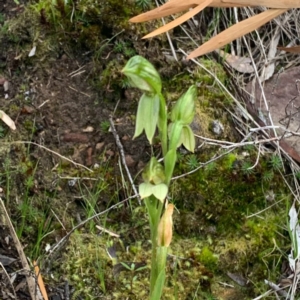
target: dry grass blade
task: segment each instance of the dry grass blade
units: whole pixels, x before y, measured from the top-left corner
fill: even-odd
[[[167,16],[178,13],[203,4],[204,3],[208,1],[204,0],[189,0],[185,1],[179,0],[170,0],[170,1],[166,3],[159,7],[145,13],[143,13],[137,16],[130,19],[130,22],[138,23],[152,20]],[[223,8],[230,7],[237,7],[242,6],[237,4],[224,3],[220,0],[212,0],[210,4],[206,6],[215,7],[225,7]]]
[[[297,54],[300,53],[300,46],[294,46],[292,47],[278,47],[278,49],[284,51]]]
[[[252,65],[251,64],[251,59],[247,57],[242,57],[234,55],[232,55],[221,50],[217,49],[216,51],[218,52],[220,56],[224,58],[227,63],[233,68],[239,72],[242,73],[253,73],[254,71],[254,69]]]
[[[181,12],[193,7],[205,4],[206,0],[189,0],[185,1],[179,0],[170,0],[170,1],[161,6],[150,11],[139,15],[130,19],[130,21],[135,23],[149,21]],[[213,7],[222,7],[227,8],[231,7],[260,6],[264,6],[270,8],[278,8],[287,9],[296,8],[300,8],[300,2],[297,0],[211,0],[208,6]]]
[[[287,9],[270,9],[258,15],[254,16],[239,23],[234,25],[228,29],[222,32],[208,41],[188,55],[187,59],[195,58],[195,57],[203,55],[216,49],[220,48],[234,40],[254,30],[283,13],[287,11]]]
[[[270,8],[290,8],[288,9],[295,8],[300,8],[300,4],[299,0],[222,0],[223,3],[227,3],[236,6],[238,3],[238,5],[247,6],[264,6]]]
[[[150,11],[139,15],[130,19],[130,22],[138,23],[152,20],[178,13],[186,10],[190,8],[191,7],[195,6],[194,1],[187,1],[184,3],[181,1],[175,0],[171,0],[163,5],[154,9]]]
[[[195,15],[201,11],[211,3],[212,3],[212,0],[206,0],[200,5],[199,5],[192,10],[183,15],[179,17],[173,21],[163,26],[149,34],[143,37],[144,38],[148,38],[153,37],[160,34],[165,32],[177,26],[178,26],[194,16]]]
[[[236,39],[254,30],[287,11],[289,9],[296,8],[300,8],[300,0],[218,0],[188,0],[184,1],[180,0],[171,0],[161,6],[143,14],[141,14],[129,20],[132,22],[142,22],[151,20],[182,12],[191,8],[195,8],[194,9],[179,17],[168,24],[161,27],[144,37],[145,38],[150,38],[165,32],[181,24],[189,19],[206,7],[244,7],[248,6],[252,7],[259,6],[265,6],[271,8],[271,9],[239,23],[224,31],[191,53],[187,58],[190,59],[218,49]]]

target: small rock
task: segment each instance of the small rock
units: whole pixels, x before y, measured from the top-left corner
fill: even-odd
[[[220,121],[216,120],[214,120],[213,122],[212,120],[211,128],[213,133],[217,135],[221,135],[222,134],[224,130],[224,126],[223,125]]]
[[[172,55],[168,55],[167,53],[163,53],[165,57],[167,62],[171,63],[172,62],[176,62],[176,60],[174,56]]]
[[[77,180],[75,177],[74,179],[68,180],[68,186],[70,187],[74,187],[77,181]]]

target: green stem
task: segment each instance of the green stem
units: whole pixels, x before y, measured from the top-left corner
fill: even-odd
[[[153,288],[150,295],[150,300],[157,300],[161,298],[165,281],[166,273],[165,269],[167,257],[168,247],[157,247],[156,252],[156,265],[157,271],[156,280]]]
[[[151,265],[150,284],[150,298],[155,288],[155,283],[159,274],[159,270],[157,262],[157,231],[163,207],[163,203],[155,198],[153,195],[145,199],[145,204],[147,208],[149,217],[149,221],[151,233],[152,249]]]
[[[160,104],[160,112],[159,118],[161,122],[160,127],[159,125],[161,141],[162,145],[163,156],[164,158],[168,151],[168,143],[167,124],[167,112],[166,103],[165,99],[161,93],[159,94]]]

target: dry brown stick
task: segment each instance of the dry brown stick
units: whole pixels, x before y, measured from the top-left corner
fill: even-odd
[[[118,147],[121,158],[122,163],[125,169],[129,180],[133,190],[136,195],[138,195],[137,198],[140,205],[141,205],[141,200],[138,192],[135,186],[129,170],[126,163],[125,154],[123,146],[118,135],[116,131],[112,117],[111,115],[109,118],[109,121],[111,126],[111,130],[114,136],[116,143],[117,147]]]
[[[21,244],[18,238],[5,206],[3,201],[1,197],[0,199],[0,203],[4,213],[8,227],[9,227],[10,233],[14,242],[16,248],[18,252],[22,265],[23,269],[29,273],[27,275],[26,273],[26,278],[29,291],[32,300],[42,300],[42,298],[39,291],[34,277],[30,275],[31,273],[30,267],[28,263],[24,252]]]

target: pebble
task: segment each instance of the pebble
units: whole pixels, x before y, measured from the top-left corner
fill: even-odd
[[[223,125],[220,121],[216,120],[214,120],[213,122],[212,120],[211,129],[212,127],[212,132],[217,135],[221,135],[222,134],[224,130],[224,126]]]

